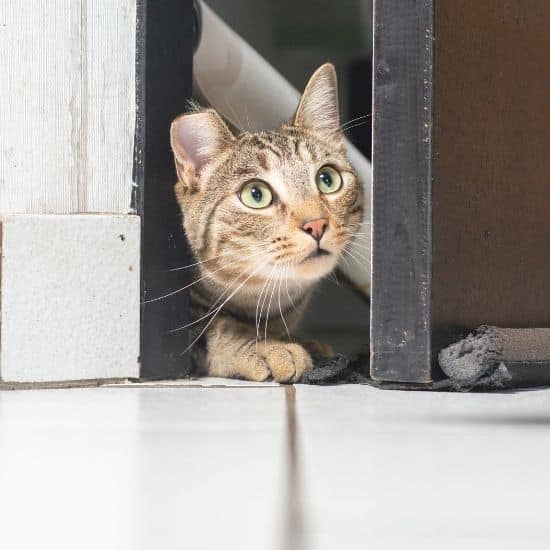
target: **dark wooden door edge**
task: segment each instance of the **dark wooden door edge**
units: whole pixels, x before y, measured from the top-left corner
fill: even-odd
[[[172,119],[185,109],[186,102],[191,96],[192,80],[193,30],[193,0],[137,0],[136,70],[136,101],[137,105],[135,143],[134,174],[135,189],[132,206],[141,218],[142,232],[141,292],[143,303],[141,313],[141,376],[148,379],[173,378],[182,376],[189,372],[189,359],[183,352],[187,346],[187,330],[171,333],[172,329],[185,325],[188,321],[188,293],[182,292],[150,304],[145,302],[183,287],[187,283],[185,271],[168,272],[169,270],[189,263],[189,255],[181,227],[181,215],[173,194],[173,188],[176,178],[169,142],[169,129]]]
[[[374,64],[373,149],[373,244],[371,334],[372,357],[371,376],[376,380],[429,383],[432,379],[431,355],[431,202],[433,25],[433,0],[417,0],[409,2],[390,2],[376,0],[374,22]]]

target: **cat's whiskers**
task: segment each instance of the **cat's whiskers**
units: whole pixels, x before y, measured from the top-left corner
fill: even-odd
[[[347,246],[352,247],[354,251],[357,251],[362,250],[369,255],[370,255],[371,251],[371,243],[369,242],[363,242],[360,240],[353,240],[349,242]]]
[[[211,313],[225,296],[227,292],[231,289],[233,285],[241,276],[245,275],[250,271],[244,271],[239,273],[227,284],[222,292],[215,301],[210,307],[207,312],[207,315]]]
[[[365,115],[359,116],[345,122],[340,125],[340,130],[345,131],[349,125],[360,120],[371,118],[372,116],[371,114],[367,114]]]
[[[199,261],[183,266],[169,269],[167,272],[172,272],[177,271],[184,270],[210,262],[220,258],[231,256],[238,256],[236,250],[229,250],[222,253],[212,257]],[[246,248],[253,251],[265,251],[265,246],[272,242],[266,239],[267,240],[260,242],[262,243],[253,247],[246,245]]]
[[[230,299],[258,272],[270,261],[266,259],[266,261],[250,273],[246,279],[242,282],[239,285],[228,297],[217,309],[200,333],[182,353],[181,355],[185,354],[202,336],[206,331],[219,313]]]
[[[343,223],[339,226],[342,227],[357,227],[367,223],[368,224],[370,224],[370,220],[364,219],[361,220],[361,221],[349,223]]]
[[[205,279],[211,277],[211,275],[228,267],[227,265],[221,267],[213,272],[203,275],[199,278],[192,282],[174,291],[168,293],[162,296],[157,297],[152,299],[143,301],[141,305],[153,303],[161,300],[175,295],[191,287]],[[238,263],[236,261],[232,263]]]
[[[344,246],[343,249],[344,253],[347,253],[348,255],[352,254],[351,249],[351,247],[356,243],[351,242]],[[356,250],[353,251],[358,254],[360,253]]]
[[[287,296],[289,300],[290,303],[295,311],[297,309],[295,304],[291,296],[290,295],[288,285],[288,276],[290,272],[291,267],[293,267],[295,263],[289,262],[286,273],[285,274],[285,284]]]
[[[356,227],[355,229],[351,229],[353,235],[355,236],[359,236],[370,237],[372,232],[369,230],[363,231],[359,231],[360,227]]]
[[[281,303],[281,290],[283,278],[282,273],[279,279],[278,298],[278,303],[280,315],[286,330],[289,341],[291,339],[290,332],[288,327],[282,310]],[[286,276],[288,272],[288,263],[282,267],[284,267],[284,275]]]
[[[364,261],[370,261],[365,257],[363,257],[363,260],[358,259],[357,256],[356,256],[347,249],[345,248],[342,250],[347,254],[354,260],[358,263],[358,264],[363,265],[363,262]],[[357,254],[359,254],[358,250],[354,252]]]
[[[360,241],[353,241],[353,240],[349,242],[343,248],[349,251],[353,248],[353,252],[366,259],[367,257],[366,253],[362,250],[360,250],[362,247],[367,249],[370,250],[369,243],[364,243]]]
[[[261,319],[263,314],[264,306],[268,305],[266,309],[265,334],[265,340],[267,343],[267,323],[269,316],[270,307],[274,289],[276,284],[276,278],[273,277],[274,271],[280,266],[275,265],[270,274],[268,281],[269,285],[265,293],[260,311],[259,324],[258,329],[258,333],[261,326]],[[268,304],[267,298],[270,294],[271,292],[271,298]],[[256,337],[260,338],[259,333]]]
[[[240,130],[244,130],[244,126],[241,121],[239,116],[238,116],[236,111],[234,107],[230,102],[226,102],[227,107],[228,107],[231,112],[230,114],[234,117],[234,121],[237,126]]]
[[[284,278],[289,300],[292,304],[294,309],[296,309],[288,290],[288,273],[292,262],[288,261],[274,266],[266,280],[257,298],[256,313],[256,338],[255,343],[257,352],[258,343],[260,336],[260,327],[262,323],[262,318],[264,314],[264,309],[267,305],[264,324],[264,341],[267,342],[268,323],[272,304],[276,289],[278,293],[278,305],[283,323],[290,339],[290,332],[282,311],[281,296],[282,283]]]
[[[213,257],[184,266],[170,269],[166,272],[171,272],[189,269],[189,268],[204,264],[205,263],[224,257],[229,256],[233,254],[233,251],[228,251]]]
[[[340,283],[337,278],[335,272],[331,272],[328,276],[328,280],[329,280],[335,284],[340,287],[341,286]]]
[[[264,339],[267,344],[267,332],[269,317],[271,306],[272,300],[274,295],[277,279],[276,277],[273,281],[270,299],[268,305],[266,315],[265,325],[264,332]],[[280,276],[280,272],[281,268],[282,267],[278,266],[277,275]]]
[[[342,132],[344,132],[344,133],[354,128],[362,126],[368,123],[368,121],[363,121],[356,124],[354,124],[347,126],[344,128],[342,128]]]
[[[178,332],[196,324],[202,321],[207,318],[213,314],[216,307],[220,302],[223,297],[232,287],[233,282],[238,278],[244,275],[246,276],[247,273],[241,273],[227,285],[225,289],[208,311],[202,316],[180,327],[175,328],[167,332],[172,333]]]
[[[257,348],[259,336],[259,329],[261,322],[261,317],[263,310],[264,304],[267,297],[267,292],[262,305],[260,311],[259,310],[260,301],[266,287],[270,281],[270,278],[275,268],[275,266],[271,270],[269,278],[268,276],[259,294],[257,299],[256,312],[256,352]]]
[[[252,128],[250,122],[248,111],[248,106],[249,105],[245,104],[245,116],[247,123],[248,131],[251,132],[252,132]]]
[[[357,253],[361,252],[366,256],[364,257],[369,257],[371,253],[371,248],[370,243],[362,243],[358,241],[356,241],[352,243],[351,242],[349,246],[353,246],[353,251]]]
[[[347,230],[350,237],[359,237],[357,236],[366,237],[370,237],[371,233],[369,232],[365,232],[357,231],[353,229],[349,229]]]
[[[243,262],[259,255],[261,256],[255,260],[260,260],[263,258],[268,258],[271,254],[269,251],[261,250],[257,253],[249,256],[243,259]],[[243,274],[249,273],[247,271],[243,271],[233,278],[229,285],[226,285],[226,289],[224,291],[212,306],[211,305],[210,312],[214,308],[217,303],[219,299],[221,299],[230,286],[235,281]]]
[[[217,305],[221,302],[227,293],[231,291],[235,282],[242,277],[247,275],[250,271],[242,271],[228,283],[223,291],[205,314],[199,318],[181,327],[176,328],[169,331],[169,333],[177,332],[185,329],[198,323],[212,315],[216,309]],[[265,255],[266,256],[270,255],[267,252]]]
[[[260,250],[244,258],[238,258],[233,261],[226,264],[213,271],[207,272],[200,277],[194,281],[174,291],[172,291],[162,296],[161,296],[140,302],[143,305],[156,302],[166,298],[170,297],[179,293],[183,291],[208,278],[211,278],[214,274],[227,268],[233,265],[261,254],[266,254],[265,250]]]
[[[345,255],[345,247],[337,254],[338,263],[341,259],[349,270],[351,267]]]

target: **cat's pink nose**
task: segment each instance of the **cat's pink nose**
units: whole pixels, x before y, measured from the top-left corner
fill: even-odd
[[[328,219],[324,218],[320,218],[318,219],[312,220],[305,223],[301,226],[301,229],[312,236],[315,240],[320,241],[325,231],[328,226]]]

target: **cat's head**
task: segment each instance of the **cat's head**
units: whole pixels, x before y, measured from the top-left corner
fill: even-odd
[[[363,205],[362,187],[347,159],[344,139],[339,122],[336,73],[332,64],[325,64],[315,72],[308,83],[292,121],[273,131],[234,134],[215,111],[210,109],[182,115],[173,122],[171,129],[171,144],[175,155],[178,178],[176,192],[184,217],[184,226],[188,240],[202,268],[223,282],[231,274],[242,273],[261,283],[262,279],[285,276],[295,281],[316,281],[333,270],[343,249],[349,242],[362,219]]]

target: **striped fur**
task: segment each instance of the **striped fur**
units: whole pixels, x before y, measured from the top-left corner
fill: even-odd
[[[305,347],[292,339],[292,331],[303,313],[315,284],[335,268],[339,255],[349,242],[362,219],[363,207],[362,187],[347,159],[343,136],[339,128],[335,70],[331,64],[319,68],[309,81],[293,121],[275,130],[234,135],[214,110],[201,110],[178,117],[172,125],[171,138],[179,180],[174,189],[183,214],[183,227],[198,265],[194,275],[197,282],[192,288],[192,310],[194,323],[191,327],[192,349],[199,368],[210,375],[291,382],[312,366],[312,359]],[[246,207],[238,197],[242,186],[253,178],[263,180],[273,188],[275,200],[268,208],[258,210]],[[343,179],[343,187],[334,194],[320,194],[315,182],[316,173],[324,164],[337,168]],[[315,240],[300,228],[304,221],[326,217],[329,225],[319,244],[330,254],[306,259],[317,247]]]

